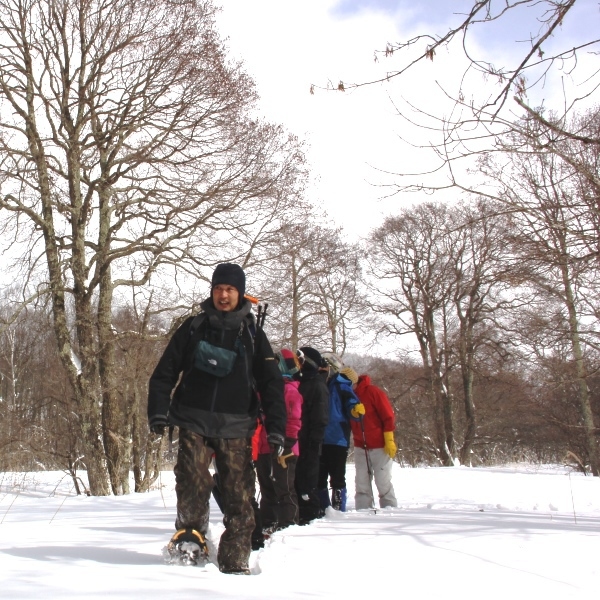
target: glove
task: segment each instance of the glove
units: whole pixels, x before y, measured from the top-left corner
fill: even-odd
[[[154,415],[149,421],[149,428],[152,433],[160,436],[164,435],[165,430],[168,425],[168,421],[166,416],[162,415]]]
[[[397,447],[394,440],[394,431],[383,432],[384,440],[384,449],[389,456],[393,459],[395,456],[397,451]]]
[[[359,402],[351,409],[351,416],[357,419],[361,416],[365,414],[365,409],[364,404],[363,404]]]
[[[284,450],[284,453],[281,455],[277,457],[277,461],[282,468],[286,469],[287,467],[286,460],[294,456],[293,452],[286,453]]]
[[[283,469],[287,468],[286,460],[294,456],[292,449],[296,443],[297,439],[286,436],[283,449],[283,453],[277,457],[277,461]]]
[[[277,459],[283,455],[285,441],[283,436],[279,434],[272,433],[267,436],[267,440],[270,446],[272,456]]]

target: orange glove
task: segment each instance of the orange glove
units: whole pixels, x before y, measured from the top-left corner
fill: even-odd
[[[357,403],[351,410],[350,412],[352,417],[357,418],[365,414],[365,409],[364,404],[360,403]]]
[[[293,452],[288,453],[290,454],[284,454],[277,457],[277,461],[281,466],[283,469],[287,468],[286,460],[291,457],[294,456]]]
[[[397,447],[394,440],[394,431],[383,432],[384,440],[384,449],[389,456],[393,459],[395,456],[397,451]]]

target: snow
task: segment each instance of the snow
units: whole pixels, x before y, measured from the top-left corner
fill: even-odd
[[[338,513],[329,508],[326,517],[304,527],[296,526],[275,534],[263,549],[252,553],[250,564],[252,576],[221,575],[214,561],[218,539],[223,530],[219,509],[211,500],[211,523],[208,535],[211,563],[205,566],[172,566],[163,563],[161,551],[173,532],[175,506],[173,473],[164,471],[154,491],[118,497],[75,496],[71,480],[59,472],[31,473],[0,473],[0,598],[8,600],[26,598],[165,598],[227,598],[271,599],[358,598],[447,599],[592,598],[600,598],[600,479],[571,472],[564,468],[517,465],[501,468],[402,468],[395,463],[393,477],[399,508],[356,512],[353,500],[354,465],[349,462],[347,473],[349,493],[348,513]]]

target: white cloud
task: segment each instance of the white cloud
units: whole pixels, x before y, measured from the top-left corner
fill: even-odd
[[[389,64],[374,61],[374,51],[400,35],[393,20],[381,13],[363,13],[355,17],[334,18],[330,11],[335,2],[320,0],[293,3],[276,0],[261,0],[249,3],[242,0],[222,0],[223,12],[218,21],[233,55],[242,58],[250,75],[255,79],[261,99],[261,111],[270,120],[281,123],[311,143],[310,157],[316,180],[310,199],[325,204],[330,214],[350,231],[363,233],[380,222],[385,206],[380,206],[376,200],[386,192],[374,186],[385,178],[373,168],[398,170],[403,161],[396,128],[400,125],[388,96],[388,90],[398,86],[386,84],[365,87],[355,91],[342,93],[317,90],[313,96],[309,92],[311,84],[322,87],[342,81],[362,81],[384,76]],[[414,85],[418,78],[413,77],[408,85]]]
[[[337,2],[333,0],[307,0],[300,2],[277,0],[219,0],[224,10],[217,21],[233,55],[244,60],[249,74],[255,79],[261,98],[261,110],[268,120],[281,123],[311,144],[309,159],[313,167],[315,182],[310,198],[326,207],[328,211],[349,233],[365,234],[400,204],[406,205],[421,198],[412,194],[379,200],[390,192],[377,184],[399,181],[385,172],[423,172],[437,166],[433,154],[400,141],[400,137],[422,147],[440,139],[438,133],[416,128],[395,114],[391,99],[411,118],[423,119],[409,110],[405,101],[426,112],[449,116],[454,104],[441,93],[457,94],[467,64],[457,39],[456,51],[440,49],[432,62],[428,61],[391,82],[364,87],[343,93],[316,90],[314,96],[309,93],[310,86],[337,86],[339,79],[346,83],[376,80],[401,64],[399,55],[374,61],[374,51],[383,49],[388,41],[405,41],[417,34],[432,31],[444,33],[462,17],[456,13],[473,4],[470,0],[455,2],[451,11],[443,1],[435,0],[418,10],[411,2]],[[523,42],[518,42],[537,22],[522,23],[523,14],[515,11],[509,19],[491,27],[486,23],[473,30],[468,46],[473,55],[504,64],[514,63],[515,55],[523,50]],[[497,82],[473,74],[468,80],[467,97],[495,96],[499,89]],[[555,78],[530,99],[534,105],[543,97],[556,96],[562,80]],[[563,31],[556,33],[569,39],[576,34],[572,21],[566,21]],[[418,53],[424,51],[424,40],[412,50]],[[581,6],[588,9],[593,0],[582,0]]]

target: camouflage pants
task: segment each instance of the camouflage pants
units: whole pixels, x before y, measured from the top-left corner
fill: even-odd
[[[203,533],[207,530],[209,515],[209,501],[214,482],[209,470],[213,453],[220,482],[220,489],[223,506],[225,530],[220,539],[218,551],[218,560],[220,568],[232,569],[247,568],[251,549],[251,536],[254,526],[254,517],[251,502],[251,491],[247,483],[247,476],[251,454],[251,442],[247,439],[223,439],[205,438],[189,430],[179,428],[179,448],[177,462],[174,471],[176,479],[177,510],[176,529],[187,528],[194,528]]]

